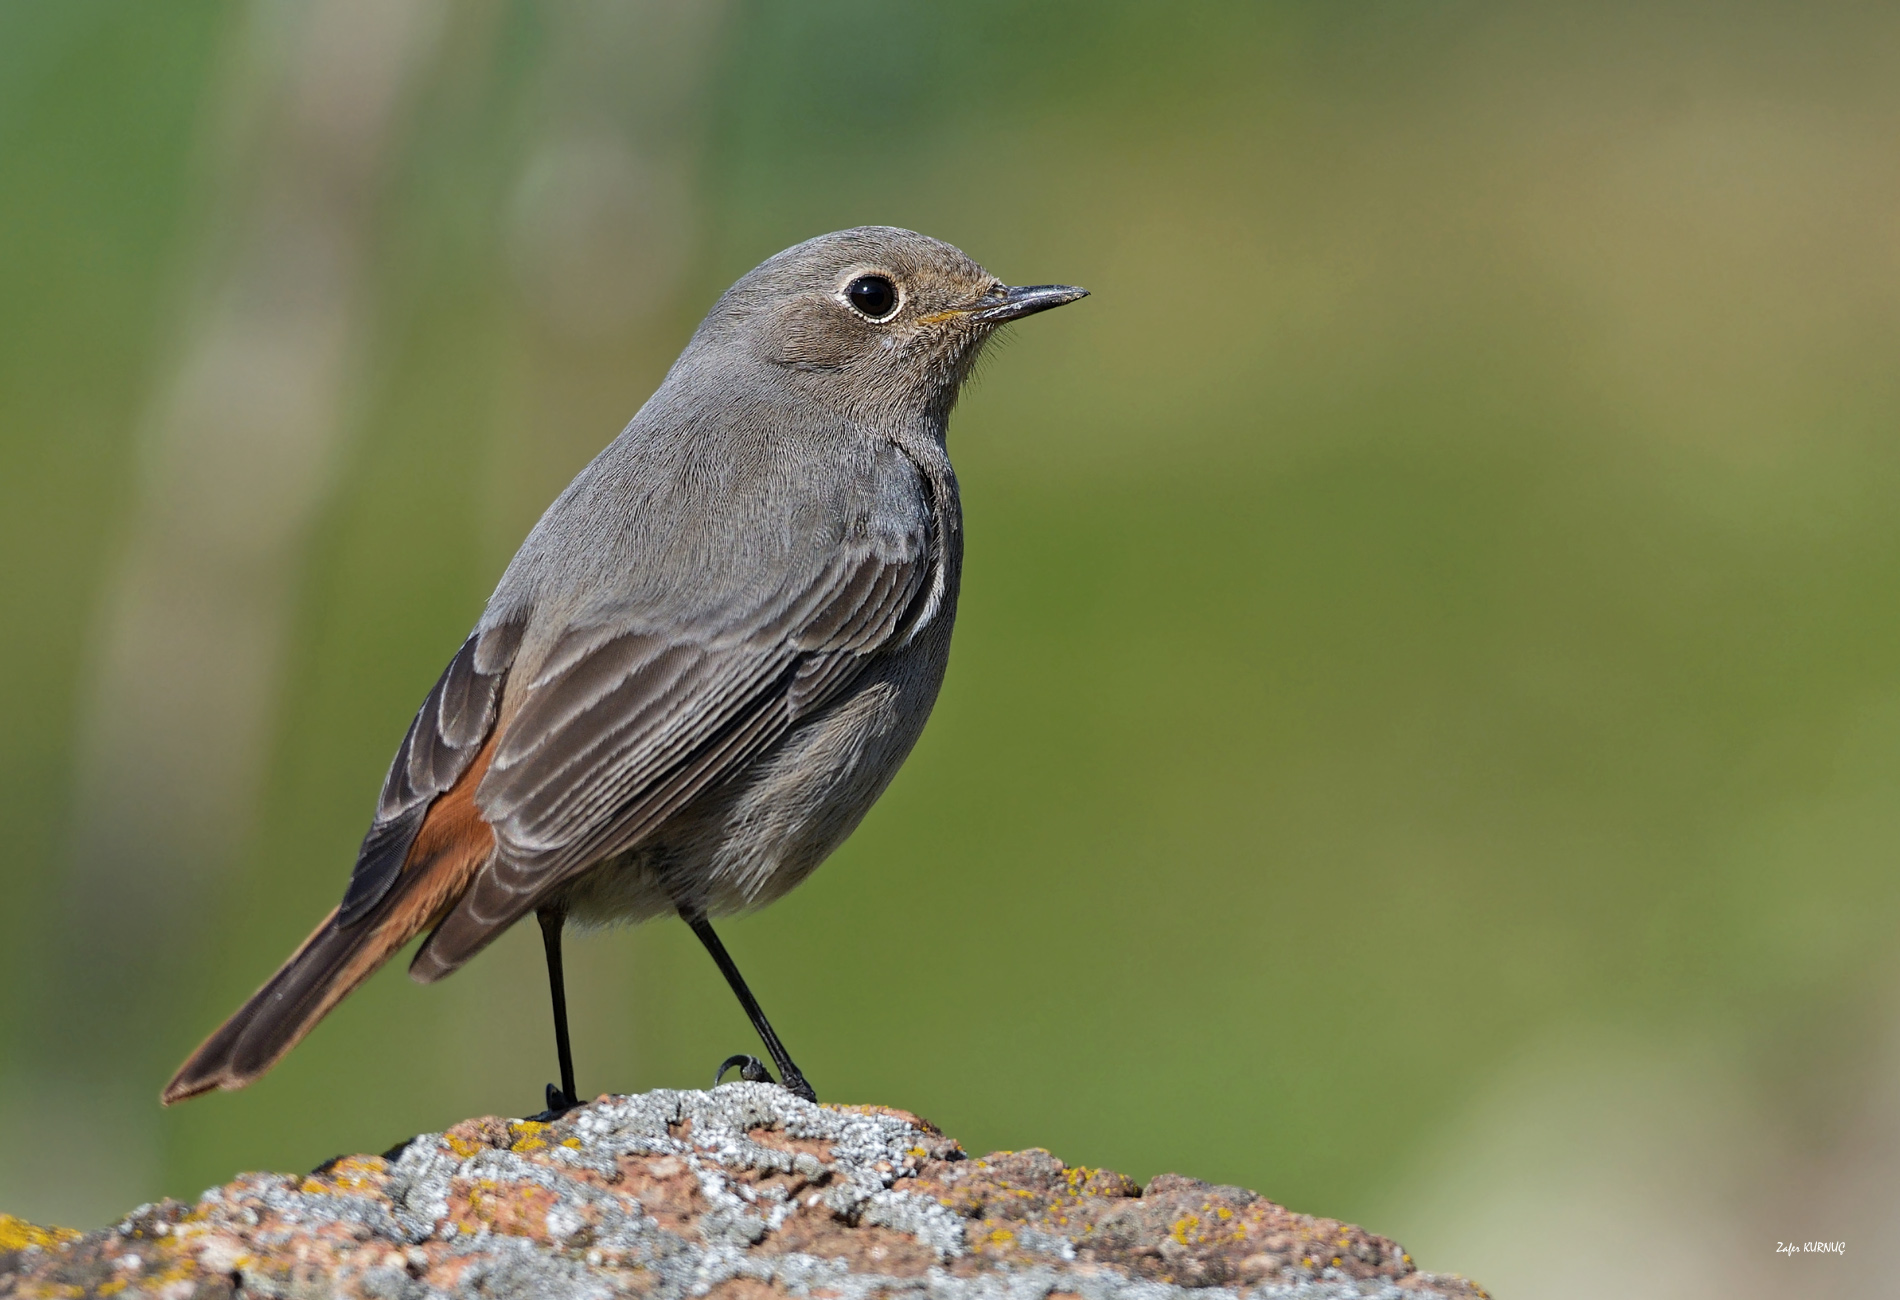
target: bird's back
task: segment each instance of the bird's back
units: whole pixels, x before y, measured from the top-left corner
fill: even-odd
[[[620,435],[591,462],[545,512],[502,577],[478,627],[524,621],[528,634],[517,664],[536,662],[535,644],[576,627],[605,623],[732,640],[755,636],[855,540],[873,540],[890,554],[912,545],[933,526],[939,492],[931,477],[950,482],[940,431],[917,430],[903,442],[935,444],[906,453],[891,432],[852,421],[735,364],[692,366],[688,357]]]

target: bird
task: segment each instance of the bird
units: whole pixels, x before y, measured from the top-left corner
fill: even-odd
[[[710,923],[769,904],[806,879],[856,828],[919,739],[946,672],[964,549],[959,488],[945,444],[949,414],[985,343],[1004,324],[1088,296],[1071,285],[1008,286],[954,246],[903,228],[865,226],[815,237],[767,258],[718,298],[650,399],[538,519],[398,745],[341,901],[267,981],[191,1054],[160,1093],[163,1104],[256,1081],[397,951],[422,934],[409,974],[426,985],[453,973],[515,922],[535,913],[547,962],[560,1084],[547,1084],[545,1118],[579,1105],[567,1021],[561,943],[564,930],[679,917],[695,932],[741,1004],[779,1075],[750,1052],[728,1057],[717,1070],[817,1099]]]

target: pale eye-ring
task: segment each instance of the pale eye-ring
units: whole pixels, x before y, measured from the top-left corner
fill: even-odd
[[[897,288],[888,277],[877,274],[867,274],[853,279],[846,287],[845,296],[854,308],[875,322],[887,319],[895,312],[898,303]]]

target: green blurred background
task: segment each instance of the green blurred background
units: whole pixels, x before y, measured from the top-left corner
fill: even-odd
[[[258,1167],[295,1170],[479,1113],[533,1110],[553,1065],[537,936],[525,926],[447,984],[421,989],[387,969],[258,1086],[160,1111],[162,1080],[337,899],[391,749],[533,518],[646,397],[716,292],[769,253],[820,231],[880,221],[945,237],[1012,282],[1076,281],[1096,294],[998,347],[952,423],[970,546],[952,673],[924,741],[862,830],[807,887],[726,937],[824,1097],[913,1108],[978,1150],[1035,1145],[1144,1178],[1172,1168],[1369,1225],[1509,1296],[1577,1296],[1613,1262],[1633,1295],[1787,1296],[1874,1285],[1878,1241],[1900,1217],[1900,148],[1900,12],[1888,6],[878,2],[671,4],[408,0],[0,6],[0,382],[0,1209],[82,1225]],[[699,1086],[751,1033],[691,935],[666,924],[569,945],[582,1090]],[[1778,1259],[1786,1238],[1848,1240],[1846,1259]]]

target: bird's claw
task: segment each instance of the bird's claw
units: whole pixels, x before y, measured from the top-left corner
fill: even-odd
[[[725,1073],[735,1068],[739,1070],[741,1079],[750,1082],[776,1082],[765,1065],[758,1057],[748,1054],[735,1054],[722,1062],[716,1071],[712,1086],[717,1087],[721,1082]]]
[[[798,1073],[791,1074],[783,1081],[775,1080],[766,1066],[758,1057],[748,1054],[736,1054],[723,1061],[716,1072],[712,1086],[717,1087],[727,1071],[735,1068],[739,1070],[741,1079],[750,1082],[776,1083],[803,1100],[816,1103],[816,1095],[810,1084]]]
[[[567,1093],[555,1083],[548,1083],[545,1090],[546,1109],[538,1114],[527,1117],[527,1122],[550,1123],[582,1104],[579,1099]]]

